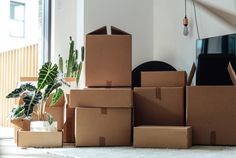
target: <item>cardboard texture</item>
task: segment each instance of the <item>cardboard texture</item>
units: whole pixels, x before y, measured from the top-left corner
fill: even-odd
[[[131,86],[132,62],[132,39],[131,35],[121,30],[111,26],[111,35],[108,35],[107,32],[106,27],[103,27],[90,33],[86,35],[86,45],[85,72],[86,78],[85,83],[87,87],[111,87],[116,86],[120,87]]]
[[[76,132],[75,130],[76,141],[75,145],[78,146],[127,146],[131,145],[131,109],[129,108],[90,108],[76,107],[76,122],[75,126]]]
[[[186,91],[187,102],[186,100],[187,108],[187,125],[193,126],[193,144],[212,145],[236,145],[236,136],[235,138],[236,129],[233,125],[236,121],[236,106],[235,108],[236,102],[236,78],[235,73],[230,63],[227,70],[228,71],[233,82],[235,86],[187,86]]]
[[[141,72],[141,86],[144,87],[184,87],[186,84],[186,72],[184,71],[147,71],[145,72]]]
[[[192,131],[191,127],[170,126],[137,126],[139,127],[134,127],[134,147],[154,148],[167,148],[186,149],[192,146]]]
[[[134,124],[135,126],[140,125],[176,125],[176,126],[180,125],[184,125],[185,121],[184,120],[184,90],[186,90],[182,87],[163,87],[159,88],[153,87],[140,87],[138,88],[134,88]]]
[[[22,131],[18,131],[17,134],[17,146],[20,147],[62,147],[63,145],[63,139],[62,141],[63,133],[61,132],[38,132]]]
[[[66,120],[64,125],[63,138],[64,142],[69,143],[74,143],[75,141],[75,108],[70,108],[67,104],[66,111]]]
[[[79,106],[82,107],[128,107],[132,107],[133,103],[133,93],[131,89],[132,88],[88,88],[86,89],[74,89],[70,91],[70,102],[71,102],[70,106],[73,107]]]
[[[236,121],[236,87],[234,86],[192,86],[187,88],[187,125],[192,126],[193,128],[193,144],[214,145],[236,145],[236,136],[235,138],[236,129],[233,125]]]

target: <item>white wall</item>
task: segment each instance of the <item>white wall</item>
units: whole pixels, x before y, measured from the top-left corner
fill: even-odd
[[[188,1],[187,6],[187,13],[190,20],[190,34],[186,37],[182,35],[183,28],[182,21],[184,14],[184,0],[154,0],[154,36],[153,40],[154,52],[154,59],[164,61],[172,65],[178,69],[190,71],[190,67],[195,60],[196,46],[195,47],[197,36],[194,18],[193,8],[192,1]],[[199,6],[197,6],[197,12],[199,25],[199,29],[201,38],[219,35],[231,33],[235,33],[236,29],[226,24]],[[218,7],[226,10],[236,14],[236,0],[203,0],[203,2],[209,3]]]
[[[77,10],[76,6],[77,0],[54,0],[53,3],[54,8],[52,10],[52,29],[53,27],[52,34],[52,62],[57,63],[58,63],[58,55],[60,54],[63,58],[64,60],[68,59],[69,47],[69,36],[73,36],[71,37],[75,40],[77,40],[76,35],[76,23],[77,25],[76,18],[76,10]]]
[[[142,63],[153,59],[153,1],[151,0],[84,0],[84,29],[85,33],[90,32],[102,26],[106,25],[110,26],[112,25],[132,34],[133,42],[133,68],[138,65]]]

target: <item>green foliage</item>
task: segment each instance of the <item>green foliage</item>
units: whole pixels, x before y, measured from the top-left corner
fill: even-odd
[[[62,89],[61,88],[57,88],[59,89],[56,89],[56,91],[53,95],[52,100],[50,106],[54,106],[57,102],[63,95],[64,94]]]
[[[22,85],[18,88],[14,90],[5,97],[8,98],[13,98],[22,97],[24,103],[16,108],[13,108],[13,109],[10,114],[11,119],[23,118],[27,118],[27,119],[32,117],[32,114],[36,105],[42,106],[46,105],[41,103],[43,103],[47,100],[51,93],[55,90],[57,92],[53,95],[52,104],[52,105],[56,105],[54,104],[59,100],[62,95],[63,97],[63,91],[60,87],[65,83],[62,79],[58,79],[58,67],[55,63],[53,66],[50,62],[44,64],[40,70],[37,85],[37,87],[34,86],[28,83]],[[52,115],[47,114],[49,123],[53,120],[51,116]],[[40,111],[40,116],[44,116],[42,115],[46,112],[42,111]],[[44,107],[41,107],[38,109],[44,109]]]
[[[62,74],[64,72],[63,63],[63,59],[59,54],[59,70]]]

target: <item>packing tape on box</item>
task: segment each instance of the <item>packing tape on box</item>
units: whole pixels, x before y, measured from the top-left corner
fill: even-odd
[[[107,108],[101,108],[101,114],[107,114]]]
[[[106,87],[109,87],[107,88],[112,87],[112,81],[107,80],[106,83]]]
[[[216,143],[216,131],[211,131],[210,134],[210,143],[211,145],[215,145]]]
[[[156,88],[156,98],[161,100],[161,88]]]
[[[99,139],[99,145],[101,146],[105,146],[107,144],[105,143],[106,141],[105,137],[100,136]]]

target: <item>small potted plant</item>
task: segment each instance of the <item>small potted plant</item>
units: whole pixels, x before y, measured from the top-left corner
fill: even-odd
[[[6,98],[22,98],[22,104],[18,105],[17,107],[13,108],[10,114],[10,118],[13,124],[18,124],[21,122],[30,122],[33,131],[37,130],[38,131],[53,131],[57,130],[56,124],[53,120],[53,117],[49,113],[45,112],[45,106],[48,99],[50,95],[54,95],[52,97],[50,106],[54,106],[60,98],[64,96],[64,93],[61,87],[64,84],[69,85],[62,79],[64,78],[59,78],[58,71],[58,67],[56,64],[52,65],[53,64],[49,62],[44,64],[40,70],[38,78],[37,85],[35,86],[29,83],[23,84],[18,88],[17,88],[7,95]]]

